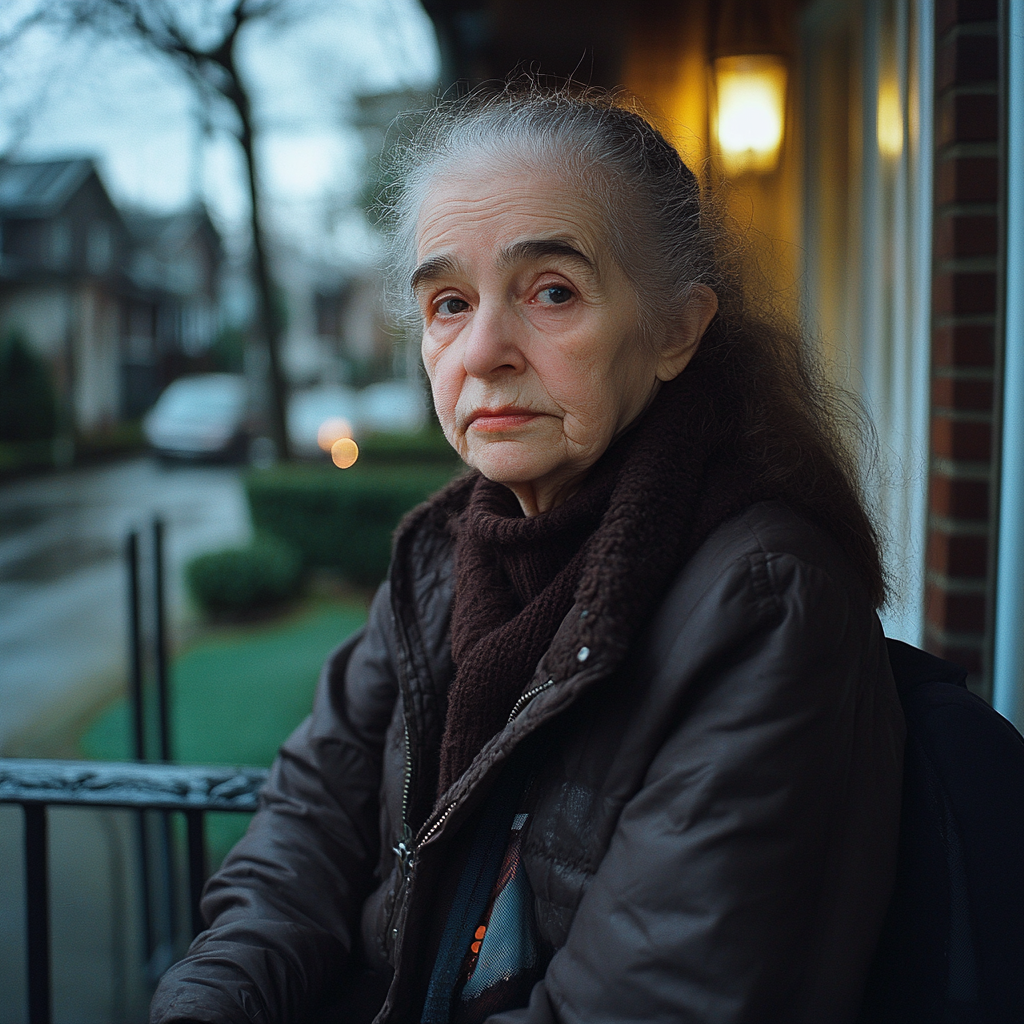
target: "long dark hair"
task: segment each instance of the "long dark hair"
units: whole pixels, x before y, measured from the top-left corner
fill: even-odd
[[[872,439],[870,427],[855,398],[831,383],[801,329],[778,311],[721,208],[639,106],[616,94],[592,90],[553,89],[522,79],[498,91],[479,90],[457,100],[442,102],[417,120],[415,130],[397,146],[391,192],[384,197],[384,221],[391,224],[390,277],[397,305],[413,320],[418,316],[408,288],[418,211],[432,180],[472,152],[552,166],[584,190],[601,215],[612,253],[631,282],[640,301],[641,338],[650,339],[654,323],[670,322],[684,309],[695,284],[707,285],[718,295],[719,308],[690,366],[713,370],[715,416],[706,424],[732,457],[744,465],[756,493],[775,497],[828,530],[846,552],[877,608],[886,600],[886,583],[878,534],[865,507],[859,472],[860,457]]]

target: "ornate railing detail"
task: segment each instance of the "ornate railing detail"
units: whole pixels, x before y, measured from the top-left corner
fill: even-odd
[[[143,763],[117,763],[40,760],[0,759],[0,803],[38,803],[188,811],[192,810],[252,812],[256,810],[258,792],[268,774],[266,769],[174,765]]]
[[[204,814],[210,811],[254,812],[257,808],[259,790],[268,777],[267,769],[139,763],[83,762],[46,760],[0,759],[0,802],[21,804],[25,823],[24,833],[29,1015],[30,1024],[51,1024],[51,1003],[48,864],[47,855],[47,806],[54,805],[125,808],[141,811],[183,812],[187,823],[188,879],[193,935],[203,928],[199,902],[206,874]]]

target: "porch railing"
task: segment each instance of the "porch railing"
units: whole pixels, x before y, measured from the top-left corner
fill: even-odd
[[[171,764],[84,762],[17,759],[0,759],[0,803],[21,805],[24,817],[24,847],[29,1024],[51,1024],[51,985],[47,808],[52,805],[180,812],[185,815],[187,839],[187,878],[193,935],[203,928],[198,902],[206,877],[205,813],[212,811],[255,812],[258,791],[267,777],[267,769],[169,765]]]

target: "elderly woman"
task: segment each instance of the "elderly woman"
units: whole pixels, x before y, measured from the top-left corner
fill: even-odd
[[[885,594],[876,536],[859,500],[855,466],[798,335],[749,309],[693,175],[651,123],[613,100],[526,90],[439,107],[406,152],[395,238],[422,330],[422,356],[444,433],[472,471],[409,515],[396,535],[390,578],[374,600],[367,627],[330,658],[310,717],[283,746],[250,829],[209,884],[202,906],[211,926],[160,983],[152,1020],[309,1022],[333,998],[334,1019],[412,1022],[854,1021],[892,884],[897,841],[903,726],[876,611]]]

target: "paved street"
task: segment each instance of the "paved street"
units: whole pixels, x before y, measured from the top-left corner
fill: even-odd
[[[89,710],[124,683],[127,661],[127,590],[124,551],[125,537],[132,528],[143,529],[147,543],[149,524],[155,514],[165,519],[169,614],[172,621],[180,621],[185,610],[180,566],[195,553],[243,540],[249,532],[248,516],[237,468],[213,466],[165,466],[144,457],[129,462],[75,470],[0,486],[0,755],[30,753],[36,741]]]

